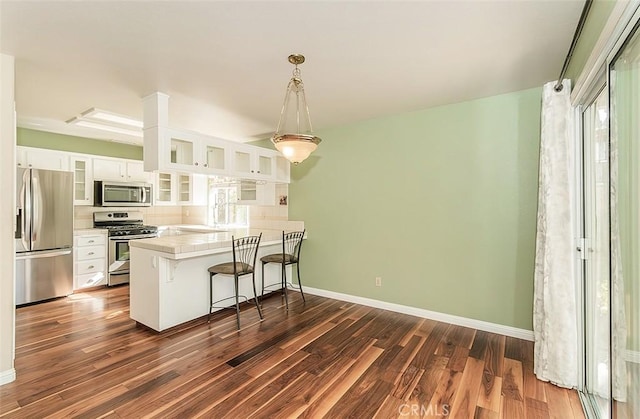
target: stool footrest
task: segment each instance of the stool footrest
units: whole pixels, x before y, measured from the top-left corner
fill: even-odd
[[[214,304],[224,301],[233,299],[234,301],[235,299],[235,295],[233,296],[228,297],[218,300],[214,301],[210,307],[211,308],[229,308],[234,306],[217,306]],[[244,302],[248,302],[250,300],[247,296],[243,295],[238,295],[238,299],[243,298]]]

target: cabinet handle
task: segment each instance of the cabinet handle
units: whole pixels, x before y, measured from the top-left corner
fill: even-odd
[[[198,162],[195,162],[195,166],[198,166]]]
[[[88,255],[94,255],[94,252],[89,252]]]
[[[94,243],[94,240],[89,240],[88,243]]]
[[[252,173],[254,173],[254,170],[249,171]]]
[[[204,167],[208,167],[208,164],[206,163],[205,162]]]
[[[93,269],[94,267],[94,265],[91,265],[87,268],[89,269]]]

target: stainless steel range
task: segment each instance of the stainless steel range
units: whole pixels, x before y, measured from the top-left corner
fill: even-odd
[[[129,257],[130,253],[129,242],[131,240],[150,238],[157,237],[157,226],[143,225],[143,212],[135,211],[119,212],[94,212],[94,228],[108,228],[109,246],[108,252],[109,258],[108,279],[107,284],[110,286],[122,284],[129,282]]]

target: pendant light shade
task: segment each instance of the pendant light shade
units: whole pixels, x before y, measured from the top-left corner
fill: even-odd
[[[277,150],[283,154],[283,156],[296,165],[306,159],[317,147],[322,139],[312,134],[312,126],[304,89],[304,85],[300,76],[300,71],[297,66],[303,63],[305,59],[304,55],[294,54],[288,57],[289,62],[295,65],[292,77],[288,84],[280,117],[276,131],[271,139]]]

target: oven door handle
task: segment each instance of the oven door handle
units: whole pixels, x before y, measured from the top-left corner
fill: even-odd
[[[142,235],[123,236],[119,236],[109,237],[109,240],[113,241],[126,242],[133,239],[137,239],[156,238],[158,234],[144,234]]]

